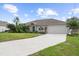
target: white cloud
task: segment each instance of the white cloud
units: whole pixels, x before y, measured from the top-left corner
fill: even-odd
[[[37,10],[37,14],[39,15],[43,15],[44,13],[44,9],[40,8]]]
[[[72,16],[68,16],[67,18],[72,18]]]
[[[3,7],[4,9],[12,13],[17,13],[18,11],[17,7],[11,4],[4,4]]]
[[[73,16],[66,16],[68,17],[62,16],[64,17],[60,17],[60,20],[65,21]]]
[[[61,17],[62,22],[63,21],[66,21],[68,19],[65,17]]]
[[[46,10],[46,15],[56,15],[57,16],[58,15],[56,11],[49,9]]]
[[[72,15],[72,11],[71,11],[67,13],[70,15]]]
[[[51,16],[55,15],[56,16],[59,14],[54,10],[47,8],[38,8],[37,12],[38,16],[44,17]]]
[[[20,16],[17,14],[13,14],[13,16]]]
[[[75,14],[79,14],[79,8],[75,8],[71,10],[68,14],[70,15]]]
[[[69,18],[71,18],[71,16],[65,17],[67,16],[63,16],[61,17],[54,17],[54,19],[61,20],[61,21],[65,21]]]
[[[32,18],[28,18],[24,21],[26,22],[30,22],[35,20],[37,19]]]
[[[24,14],[26,18],[27,16],[28,18],[28,14]]]

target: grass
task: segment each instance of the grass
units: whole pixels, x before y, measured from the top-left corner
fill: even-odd
[[[0,33],[0,42],[6,41],[17,40],[27,38],[31,38],[39,35],[39,33]]]
[[[76,36],[67,36],[67,41],[63,43],[61,43],[57,45],[49,47],[40,51],[36,53],[32,54],[32,56],[79,56],[79,35],[74,35]]]

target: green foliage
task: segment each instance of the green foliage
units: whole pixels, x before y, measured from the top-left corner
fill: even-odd
[[[19,25],[19,18],[17,17],[14,18],[14,22],[16,29],[17,34],[18,33],[20,28]]]
[[[69,27],[71,29],[75,29],[79,28],[79,19],[77,17],[73,17],[69,19],[67,19],[67,27]]]
[[[67,23],[66,23],[68,28],[71,29],[71,35],[77,34],[77,32],[79,28],[79,18],[75,17],[71,17],[73,18],[67,19]]]
[[[8,24],[8,26],[7,26],[10,30],[10,32],[16,32],[16,28],[14,24]]]
[[[18,26],[20,21],[18,17],[15,17],[13,21],[17,27],[17,24]]]
[[[13,20],[14,24],[8,24],[8,26],[7,26],[10,30],[10,32],[14,32],[19,33],[29,32],[29,26],[24,25],[26,24],[21,24],[19,18],[17,17],[15,17],[14,22]]]
[[[20,32],[23,32],[21,33],[25,32],[29,32],[29,26],[27,26],[24,24],[19,24],[19,28]]]

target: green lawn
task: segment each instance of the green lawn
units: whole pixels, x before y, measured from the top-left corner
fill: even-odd
[[[0,42],[6,41],[15,40],[27,38],[30,38],[40,35],[39,33],[0,33]]]
[[[67,41],[63,43],[53,46],[47,48],[40,51],[31,55],[36,56],[79,56],[79,35],[75,36],[67,36]]]

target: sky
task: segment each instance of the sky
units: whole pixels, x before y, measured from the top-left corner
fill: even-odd
[[[45,19],[50,18],[59,20],[63,21],[67,21],[65,20],[73,16],[74,16],[78,17],[79,15],[79,4],[77,3],[1,3],[0,6],[0,21],[6,21],[10,23],[12,23],[14,19],[16,16],[19,17],[21,23],[22,22],[23,23],[32,21],[41,19]]]

